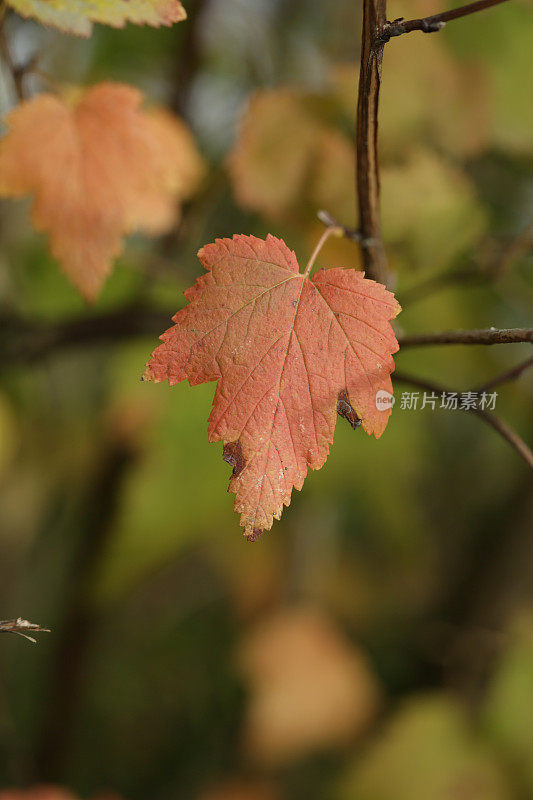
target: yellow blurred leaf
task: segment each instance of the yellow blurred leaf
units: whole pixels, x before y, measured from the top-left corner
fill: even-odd
[[[363,800],[460,800],[509,800],[513,797],[491,753],[476,741],[470,730],[466,716],[452,698],[435,696],[411,700],[392,720],[378,739],[358,761],[341,789],[341,798]]]
[[[380,99],[380,144],[386,157],[399,155],[415,141],[423,140],[453,155],[468,155],[478,152],[486,145],[489,116],[486,73],[479,64],[460,62],[452,57],[439,37],[418,36],[415,48],[412,41],[406,36],[392,41],[386,51],[383,68],[383,80]]]
[[[385,242],[403,254],[410,266],[422,267],[431,270],[445,266],[455,255],[478,238],[485,225],[484,214],[477,202],[473,187],[465,175],[435,153],[421,148],[407,152],[404,162],[384,167],[381,176],[381,201],[383,234]]]
[[[311,189],[311,198],[314,202],[316,209],[324,209],[328,211],[342,223],[350,227],[356,215],[355,164],[355,155],[354,144],[344,134],[332,129],[324,132],[316,156],[315,167]]]
[[[228,160],[228,166],[237,202],[244,208],[264,213],[272,218],[279,218],[292,211],[303,195],[323,131],[321,127],[306,108],[303,94],[287,89],[260,91],[253,97],[243,118],[239,138]]]
[[[531,44],[533,37],[533,4],[528,0],[521,3],[510,3],[504,15],[484,21],[484,25],[489,28],[496,45],[490,52],[490,56],[483,63],[488,76],[492,117],[492,138],[496,145],[506,152],[528,155],[533,154],[533,81],[531,77]]]
[[[533,794],[533,694],[533,616],[529,615],[517,620],[511,633],[510,646],[504,651],[488,690],[484,714],[486,727],[492,738],[509,762],[513,764],[528,785],[529,791]]]

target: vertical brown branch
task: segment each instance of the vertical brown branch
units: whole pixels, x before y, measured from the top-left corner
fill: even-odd
[[[194,4],[189,4],[187,9],[188,15],[186,25],[180,28],[180,42],[177,50],[171,78],[173,83],[173,88],[170,102],[172,109],[186,118],[192,85],[202,61],[199,32],[199,24],[209,0],[195,0]]]
[[[387,264],[385,251],[381,238],[379,207],[379,178],[377,140],[378,128],[378,107],[384,44],[380,37],[386,21],[386,0],[363,0],[363,19],[360,74],[358,95],[356,148],[357,160],[356,172],[359,213],[359,224],[363,262],[368,277],[385,284],[387,280]]]

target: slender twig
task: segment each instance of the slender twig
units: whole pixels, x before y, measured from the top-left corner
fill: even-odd
[[[478,12],[507,1],[508,0],[478,0],[461,7],[423,18],[414,19],[406,21],[402,18],[386,23],[383,27],[383,31],[381,37],[384,43],[388,41],[392,37],[396,37],[414,31],[421,31],[425,33],[437,32],[442,29],[447,22],[474,13]]]
[[[456,330],[433,333],[398,336],[398,340],[402,348],[419,346],[456,344],[469,345],[489,345],[509,343],[516,343],[533,342],[533,328],[522,328],[500,329],[491,328],[476,330]]]
[[[533,452],[529,447],[521,438],[510,426],[494,414],[486,409],[476,406],[464,409],[474,414],[488,424],[495,430],[509,443],[528,465],[533,470]],[[447,394],[456,393],[456,391],[443,386],[438,383],[400,372],[395,372],[393,375],[395,382],[403,383],[417,387],[430,392],[434,392],[438,394]]]
[[[363,0],[363,18],[360,73],[358,94],[356,144],[356,183],[359,213],[359,226],[363,262],[367,276],[384,284],[387,284],[387,260],[381,236],[379,208],[379,179],[377,142],[378,126],[378,111],[384,43],[381,37],[386,20],[386,0]]]
[[[500,385],[514,380],[519,377],[524,372],[528,369],[533,366],[533,357],[531,357],[520,363],[514,367],[496,376],[492,379],[478,386],[475,391],[479,393],[480,392],[486,391]]]
[[[18,619],[0,621],[0,633],[10,633],[19,635],[35,644],[37,640],[32,636],[28,634],[31,632],[50,632],[50,630],[39,625],[30,622],[22,618],[16,618]]]

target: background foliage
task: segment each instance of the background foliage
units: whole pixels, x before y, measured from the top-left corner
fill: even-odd
[[[533,606],[533,501],[527,468],[504,442],[465,412],[396,410],[380,443],[339,423],[329,462],[294,496],[290,512],[257,545],[243,543],[224,485],[229,473],[218,446],[208,446],[205,429],[213,387],[144,385],[138,380],[160,328],[145,337],[42,348],[40,327],[22,337],[21,323],[50,323],[143,305],[173,311],[200,269],[195,253],[203,243],[237,232],[283,236],[304,263],[317,236],[316,208],[323,207],[355,225],[352,144],[361,6],[341,0],[188,0],[189,21],[167,29],[97,27],[85,42],[9,15],[4,26],[18,60],[39,52],[39,65],[54,81],[81,84],[122,79],[185,116],[211,169],[203,191],[187,205],[177,231],[157,240],[132,237],[94,308],[87,308],[47,253],[45,240],[29,228],[26,204],[1,204],[0,298],[3,327],[0,404],[0,606],[3,617],[22,615],[50,626],[55,632],[35,648],[6,636],[0,642],[0,784],[4,787],[54,781],[87,798],[111,790],[130,800],[145,798],[396,800],[525,800],[533,795]],[[533,218],[532,80],[528,54],[533,32],[532,4],[516,1],[448,25],[439,35],[408,35],[387,45],[384,61],[381,128],[384,235],[403,312],[398,322],[402,331],[527,325],[531,318],[532,257],[526,245],[510,259],[506,247]],[[397,356],[398,368],[468,390],[528,356],[527,344],[506,346],[407,350]],[[500,389],[496,410],[528,440],[533,434],[531,375]],[[350,242],[329,242],[319,264],[359,266],[359,250]],[[431,0],[391,0],[388,18],[441,11]],[[0,85],[3,111],[15,101],[5,68]],[[460,270],[462,278],[434,286],[430,278]],[[258,113],[239,122],[253,92]],[[42,78],[29,76],[28,89],[41,90]]]

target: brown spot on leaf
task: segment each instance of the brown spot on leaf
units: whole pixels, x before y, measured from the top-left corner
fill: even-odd
[[[258,541],[262,534],[263,534],[263,530],[256,528],[254,528],[252,533],[250,534],[245,534],[245,538],[247,541],[254,542]]]
[[[245,463],[240,442],[238,441],[224,444],[223,451],[223,459],[233,467],[232,477],[237,477],[242,471],[244,469]]]
[[[359,418],[349,402],[347,391],[343,389],[339,392],[337,404],[337,413],[342,417],[346,419],[354,430],[361,425],[361,419]]]

